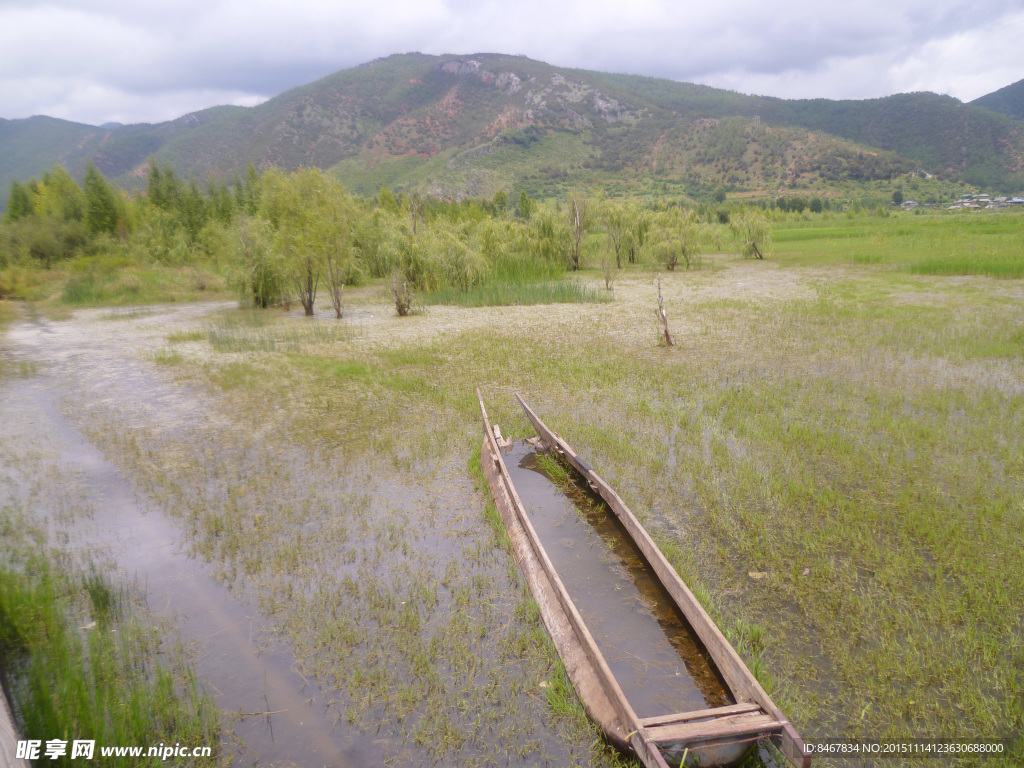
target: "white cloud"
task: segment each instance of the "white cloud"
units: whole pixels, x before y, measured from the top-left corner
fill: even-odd
[[[0,0],[0,116],[11,118],[43,113],[87,122],[160,120],[217,103],[249,104],[343,68],[395,52],[454,53],[495,52],[520,53],[559,65],[658,76],[783,97],[862,98],[909,90],[936,90],[969,100],[1021,78],[1013,66],[1024,25],[1024,12],[1015,4],[965,5],[958,0],[865,0],[856,6],[794,0],[783,5],[743,0],[691,3],[666,0],[636,0],[630,4],[599,0],[380,0],[374,3],[319,0],[79,0]]]

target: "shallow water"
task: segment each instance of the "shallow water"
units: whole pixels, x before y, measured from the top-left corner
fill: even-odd
[[[709,662],[705,649],[620,523],[599,497],[583,487],[582,480],[572,472],[568,483],[555,483],[538,462],[538,450],[527,441],[517,441],[503,454],[509,473],[532,523],[561,579],[630,703],[640,718],[734,704],[717,672]]]
[[[194,651],[194,666],[221,711],[225,735],[220,746],[236,765],[358,766],[381,763],[382,755],[371,739],[361,738],[349,728],[335,726],[340,713],[327,705],[336,695],[300,674],[293,652],[271,639],[259,610],[251,602],[212,577],[210,566],[189,554],[186,533],[143,494],[84,436],[67,412],[69,402],[92,404],[99,400],[118,399],[125,409],[145,409],[169,427],[196,420],[196,404],[150,375],[128,346],[116,343],[102,323],[86,327],[38,321],[14,326],[3,354],[8,358],[39,361],[37,375],[0,378],[0,426],[3,430],[0,470],[8,486],[0,500],[26,510],[35,519],[46,522],[53,543],[114,566],[125,579],[141,586],[153,614],[169,621],[184,644]]]

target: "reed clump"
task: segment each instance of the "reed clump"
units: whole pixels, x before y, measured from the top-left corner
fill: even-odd
[[[57,553],[31,554],[16,565],[9,563],[0,569],[0,656],[9,682],[15,715],[24,738],[46,741],[56,738],[94,740],[97,746],[184,744],[211,747],[215,756],[218,730],[217,711],[180,651],[165,650],[161,633],[135,615],[127,591],[114,586],[97,568],[78,571],[56,565]],[[190,758],[189,765],[217,765],[216,758]],[[67,755],[55,764],[73,764]],[[165,764],[186,764],[177,758]]]

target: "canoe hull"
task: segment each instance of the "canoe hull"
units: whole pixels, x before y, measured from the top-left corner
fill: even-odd
[[[540,610],[541,616],[578,695],[590,717],[616,746],[635,752],[647,768],[667,768],[666,755],[676,763],[686,753],[686,766],[728,766],[739,762],[757,740],[771,739],[795,767],[809,768],[811,762],[795,729],[782,715],[623,501],[567,443],[546,427],[518,395],[517,399],[547,448],[564,457],[598,492],[621,522],[661,582],[703,642],[737,704],[698,711],[640,719],[630,706],[553,566],[522,505],[502,458],[502,447],[507,445],[490,423],[478,389],[485,434],[481,453],[482,467],[522,571]]]
[[[612,742],[622,749],[629,749],[625,732],[617,720],[614,709],[580,646],[580,642],[568,617],[558,601],[553,585],[535,556],[524,529],[514,510],[513,502],[505,490],[498,463],[501,457],[495,457],[489,441],[485,439],[481,451],[483,471],[508,534],[517,560],[532,594],[538,605],[541,617],[571,681],[590,718],[602,728]]]

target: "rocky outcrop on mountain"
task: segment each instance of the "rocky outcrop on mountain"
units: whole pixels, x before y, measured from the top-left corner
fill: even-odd
[[[522,88],[520,78],[515,74],[511,72],[494,73],[483,68],[480,62],[473,60],[456,60],[443,63],[438,67],[443,73],[459,76],[476,76],[487,85],[491,85],[510,94],[518,92]]]

